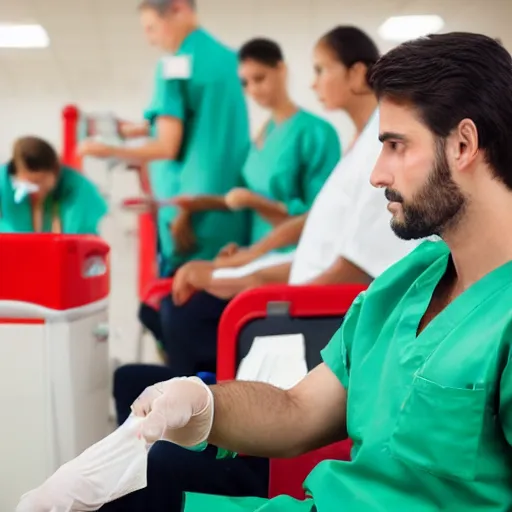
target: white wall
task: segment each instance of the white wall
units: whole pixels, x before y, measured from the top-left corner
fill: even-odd
[[[0,7],[0,17],[6,8],[9,15],[36,16],[28,9],[38,5],[37,19],[47,26],[54,44],[49,53],[0,53],[0,63],[3,71],[0,75],[0,158],[7,159],[13,139],[27,133],[41,135],[59,146],[61,141],[60,109],[68,102],[76,102],[86,111],[113,111],[125,118],[138,119],[149,95],[152,69],[156,56],[151,52],[144,53],[144,46],[136,20],[135,0],[89,0],[83,3],[70,3],[65,0],[15,0],[6,0]],[[389,15],[400,13],[441,13],[448,22],[445,30],[479,30],[507,41],[512,2],[493,0],[483,3],[477,0],[443,2],[439,0],[387,0],[380,2],[365,0],[358,2],[338,0],[201,0],[200,11],[205,27],[235,48],[255,35],[275,38],[282,45],[290,68],[290,88],[296,101],[304,107],[322,113],[309,86],[312,80],[311,55],[314,43],[323,33],[337,24],[352,23],[362,27],[375,37],[377,27]],[[126,361],[134,356],[138,329],[135,315],[137,310],[134,217],[119,211],[116,206],[123,197],[139,193],[134,175],[115,170],[110,181],[101,166],[88,164],[86,172],[105,189],[110,182],[113,193],[111,214],[105,225],[104,235],[112,245],[113,280],[112,287],[112,354]],[[352,127],[346,116],[338,114],[328,117],[338,129],[345,147],[352,136]],[[255,130],[263,121],[263,114],[251,105],[252,122]]]

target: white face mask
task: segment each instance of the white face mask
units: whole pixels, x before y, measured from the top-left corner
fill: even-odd
[[[15,178],[12,179],[12,184],[14,191],[14,200],[16,204],[20,203],[28,196],[35,193],[39,192],[40,188],[38,185],[32,183],[27,181],[23,181]]]

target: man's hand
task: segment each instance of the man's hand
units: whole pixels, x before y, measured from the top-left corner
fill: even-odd
[[[259,196],[251,191],[245,188],[235,188],[228,192],[225,196],[225,202],[229,209],[234,210],[239,210],[253,208],[254,202]]]
[[[196,240],[192,225],[192,217],[189,211],[184,209],[180,209],[178,214],[171,225],[171,232],[175,242],[177,250],[180,254],[186,254],[191,252],[194,248],[196,244]]]
[[[104,143],[90,139],[86,139],[79,146],[78,151],[79,155],[83,157],[88,156],[99,158],[107,158],[112,156],[112,148]]]
[[[198,445],[207,439],[213,423],[213,395],[209,388],[198,377],[177,378],[151,386],[145,390],[132,406],[132,411],[136,416],[145,418],[142,424],[141,432],[146,441],[151,444],[163,439],[182,446],[191,447]]]
[[[221,258],[229,257],[237,253],[240,249],[240,247],[235,243],[229,243],[221,249],[217,255],[216,259]]]
[[[193,261],[184,265],[177,271],[172,283],[172,293],[173,301],[177,306],[181,306],[187,302],[196,291],[204,290],[210,283],[213,270],[213,263],[205,261]]]

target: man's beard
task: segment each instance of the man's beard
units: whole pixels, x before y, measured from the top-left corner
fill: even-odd
[[[446,229],[456,224],[466,205],[466,199],[459,187],[453,180],[446,156],[444,141],[440,139],[436,144],[436,155],[433,167],[425,185],[410,201],[406,201],[400,193],[392,189],[386,189],[385,196],[391,202],[396,202],[401,204],[403,215],[403,221],[393,217],[391,221],[391,228],[398,237],[405,240],[418,239],[436,235],[441,236]]]

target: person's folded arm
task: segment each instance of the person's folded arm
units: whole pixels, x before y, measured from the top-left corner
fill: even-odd
[[[226,256],[222,255],[215,259],[214,264],[214,268],[233,268],[245,265],[273,251],[283,248],[296,245],[299,240],[307,218],[307,214],[295,217],[290,217],[278,226],[273,229],[269,234],[259,241],[246,248],[237,250],[233,254]]]
[[[290,246],[297,245],[301,236],[307,217],[307,213],[302,215],[289,218],[271,231],[266,237],[262,239],[253,246],[262,254]]]
[[[210,294],[222,299],[228,299],[232,298],[238,294],[251,289],[270,284],[283,284],[288,282],[291,268],[291,263],[284,263],[259,270],[247,276],[232,278],[215,278],[213,274],[209,282],[204,289]]]
[[[216,210],[226,211],[228,208],[223,195],[198,195],[196,196],[177,196],[173,201],[174,204],[186,210],[191,213],[198,213],[203,211]]]
[[[249,201],[247,206],[258,213],[262,218],[274,226],[277,226],[290,217],[290,215],[285,204],[277,201],[271,200],[259,195],[254,194],[251,200]]]
[[[226,205],[232,210],[251,210],[255,212],[268,222],[274,226],[278,225],[290,217],[286,205],[281,202],[267,198],[247,188],[241,187],[236,187],[228,192],[225,197]]]

